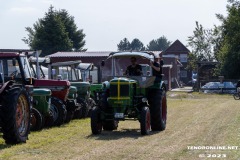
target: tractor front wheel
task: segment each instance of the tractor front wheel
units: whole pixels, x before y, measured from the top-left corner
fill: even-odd
[[[148,135],[150,131],[151,125],[151,117],[149,107],[143,107],[141,113],[141,118],[140,122],[141,134],[144,135]]]
[[[59,126],[63,124],[66,118],[67,111],[65,105],[61,102],[62,101],[54,97],[53,98],[52,96],[51,101],[50,111],[53,116],[54,120],[54,125]]]
[[[30,124],[31,122],[31,128],[29,128],[33,131],[37,131],[42,129],[43,127],[43,120],[44,122],[42,114],[35,108],[32,108],[31,113],[31,120]]]
[[[92,110],[91,117],[91,126],[92,134],[100,134],[102,131],[102,126],[103,128],[102,121],[100,119],[100,112],[101,112],[99,108],[98,107],[94,107]]]

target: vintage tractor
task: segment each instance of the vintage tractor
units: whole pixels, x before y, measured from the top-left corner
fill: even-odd
[[[61,62],[53,63],[48,66],[49,70],[49,73],[52,73],[52,79],[61,79],[68,80],[71,82],[71,86],[73,86],[77,88],[77,103],[81,105],[81,108],[77,108],[74,113],[74,118],[80,119],[78,118],[84,118],[88,116],[89,112],[93,107],[95,104],[94,100],[90,97],[90,88],[91,84],[88,82],[83,82],[82,79],[81,75],[81,71],[78,67],[81,62],[82,61],[68,61],[66,62]]]
[[[148,63],[154,59],[154,54],[146,52],[114,52],[109,55],[108,60],[112,60],[112,76],[109,77],[109,81],[103,83],[104,87],[100,102],[93,108],[91,116],[91,128],[93,134],[101,134],[102,129],[110,131],[117,129],[119,121],[124,120],[138,120],[140,123],[141,134],[145,135],[149,134],[150,130],[155,131],[160,131],[165,130],[167,117],[167,109],[166,88],[165,83],[161,80],[157,80],[155,76],[152,76],[152,70],[151,66],[146,68],[150,71],[147,71],[148,75],[136,76],[123,76],[123,70],[126,68],[119,68],[120,64],[126,64],[131,57],[135,57],[142,63]],[[104,66],[104,60],[101,65]]]
[[[28,138],[30,127],[30,114],[32,106],[32,78],[28,61],[24,55],[19,53],[12,53],[0,53],[0,113],[0,131],[3,132],[3,137],[7,144],[15,144],[25,142]]]
[[[80,104],[78,103],[77,102],[77,88],[74,86],[70,86],[69,89],[66,99],[62,100],[63,103],[66,107],[67,113],[66,117],[65,122],[71,122],[69,121],[73,118],[75,111],[76,110],[80,110],[81,108]],[[42,82],[44,78],[45,79],[51,78],[51,75],[52,74],[48,73],[48,68],[47,71],[45,66],[44,68],[44,64],[46,66],[50,65],[50,59],[46,57],[42,58],[38,58],[39,68],[38,66],[39,70],[40,79]],[[30,57],[29,60],[31,68],[34,74],[34,77],[37,78],[37,64],[36,66],[37,61],[36,57]],[[54,82],[56,86],[58,86],[58,82],[64,82],[64,81],[70,84],[68,80],[47,80],[53,82],[52,84],[54,87]],[[52,88],[51,90],[53,90]],[[58,95],[57,97],[59,97]]]

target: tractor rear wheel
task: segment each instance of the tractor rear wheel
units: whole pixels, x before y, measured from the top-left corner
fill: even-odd
[[[2,126],[3,138],[4,138],[6,143],[9,144],[15,144],[24,142],[25,143],[28,138],[28,136],[30,128],[30,99],[28,94],[25,89],[17,87],[5,91],[5,95],[2,98],[2,104],[3,104],[1,108],[0,118],[2,122]]]
[[[150,131],[151,125],[151,117],[149,107],[143,107],[141,111],[141,118],[140,122],[141,134],[144,135],[148,135]]]
[[[100,134],[102,131],[102,126],[103,128],[102,121],[100,119],[100,112],[101,112],[99,108],[98,107],[94,107],[92,110],[91,117],[91,126],[92,134]]]
[[[32,108],[31,113],[31,123],[30,121],[31,127],[29,128],[33,131],[37,131],[42,129],[43,127],[44,122],[42,114],[35,108]]]
[[[51,101],[50,111],[53,116],[54,120],[54,125],[59,126],[63,124],[66,118],[67,111],[65,105],[57,98],[53,97],[52,96]]]
[[[117,129],[118,127],[118,121],[114,120],[110,121],[105,121],[103,124],[103,129],[107,131],[112,131]]]
[[[152,91],[151,89],[148,97],[149,97],[150,108],[151,118],[151,129],[154,131],[161,131],[165,130],[166,126],[167,114],[167,104],[166,93],[165,89],[153,89]]]

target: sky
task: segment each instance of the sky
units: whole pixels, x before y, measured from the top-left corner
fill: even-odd
[[[113,51],[117,50],[117,45],[125,36],[130,42],[136,37],[146,45],[153,39],[156,39],[164,35],[169,40],[173,42],[178,39],[185,45],[187,45],[187,37],[193,35],[196,20],[206,28],[211,28],[215,25],[221,24],[214,14],[219,13],[226,16],[226,10],[227,0],[0,0],[0,49],[26,49],[30,48],[20,39],[27,36],[27,32],[25,31],[25,27],[32,27],[37,20],[44,17],[44,13],[48,11],[48,8],[52,5],[57,9],[66,9],[71,15],[75,17],[75,21],[79,29],[83,29],[83,31],[86,35],[85,39],[87,51]]]

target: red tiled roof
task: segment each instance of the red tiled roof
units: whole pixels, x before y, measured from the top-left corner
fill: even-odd
[[[186,46],[185,46],[178,40],[176,40],[173,44],[164,51],[163,54],[177,54],[184,53],[188,54],[190,52]]]

